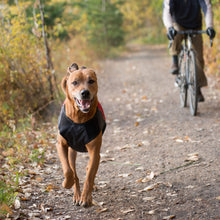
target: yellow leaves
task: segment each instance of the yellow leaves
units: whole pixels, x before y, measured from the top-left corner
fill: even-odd
[[[135,122],[135,126],[136,128],[139,124],[139,122]]]
[[[52,184],[49,184],[46,189],[47,192],[49,192],[53,190],[54,189],[58,189],[60,188]]]

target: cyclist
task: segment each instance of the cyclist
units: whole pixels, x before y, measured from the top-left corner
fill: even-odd
[[[183,35],[176,35],[177,31],[192,30],[202,30],[202,17],[201,8],[205,16],[206,32],[212,40],[215,36],[215,31],[213,28],[213,16],[211,2],[210,0],[164,0],[163,5],[163,20],[164,24],[167,29],[167,36],[169,40],[173,40],[172,46],[170,50],[170,54],[172,55],[172,63],[170,72],[175,75],[178,74],[178,55],[181,50],[181,43],[183,39]],[[199,102],[203,102],[205,100],[203,95],[201,92],[201,87],[207,86],[207,79],[204,72],[203,46],[202,35],[198,34],[192,40],[192,45],[196,53],[196,60],[198,83],[198,89],[197,93]]]

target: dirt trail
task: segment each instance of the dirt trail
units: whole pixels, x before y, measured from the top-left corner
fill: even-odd
[[[72,206],[72,190],[67,190],[60,188],[63,177],[59,162],[56,155],[57,150],[53,149],[51,159],[46,162],[42,175],[44,186],[51,184],[49,192],[42,190],[41,184],[35,186],[35,193],[31,199],[22,203],[24,218],[37,219],[81,219],[85,220],[98,219],[151,219],[156,220],[174,218],[179,220],[194,219],[199,220],[220,219],[220,135],[220,92],[214,88],[213,81],[209,80],[209,87],[203,89],[206,100],[204,103],[199,104],[199,114],[195,117],[191,116],[188,108],[182,110],[179,106],[178,90],[174,86],[174,78],[169,73],[170,59],[165,46],[139,47],[132,46],[129,51],[119,58],[103,62],[98,76],[99,82],[99,98],[105,111],[108,125],[103,138],[102,157],[96,180],[97,191],[93,193],[93,197],[95,205],[88,209]],[[85,178],[85,169],[88,159],[88,154],[78,154],[77,163],[78,174],[82,185]],[[194,154],[190,158],[189,154]]]

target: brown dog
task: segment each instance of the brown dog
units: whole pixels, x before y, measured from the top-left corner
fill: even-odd
[[[77,64],[73,63],[67,70],[67,74],[63,79],[61,85],[66,95],[66,99],[60,113],[58,126],[59,130],[57,140],[57,150],[62,166],[65,179],[62,184],[63,187],[68,189],[73,187],[74,193],[73,201],[75,205],[82,205],[85,207],[92,205],[92,192],[96,173],[98,169],[100,158],[100,151],[102,140],[102,135],[105,129],[106,125],[104,117],[104,114],[98,101],[97,94],[98,89],[96,73],[90,69],[83,68],[79,69]],[[81,195],[79,180],[77,176],[75,163],[76,159],[77,151],[84,152],[88,152],[90,157],[87,169],[87,174],[82,193]]]

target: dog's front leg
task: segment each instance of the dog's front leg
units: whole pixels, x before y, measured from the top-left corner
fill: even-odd
[[[74,204],[78,206],[80,203],[80,198],[81,194],[80,189],[79,181],[76,171],[76,160],[77,152],[71,148],[69,148],[68,155],[68,157],[71,169],[72,169],[73,174],[74,182],[73,186],[74,192],[73,200]]]
[[[74,182],[73,173],[72,168],[70,166],[68,156],[68,148],[69,148],[65,140],[58,134],[58,140],[57,145],[56,145],[59,158],[61,162],[62,167],[65,179],[64,180],[62,184],[63,187],[69,189],[73,186]]]
[[[86,180],[84,184],[83,190],[81,198],[81,204],[85,207],[91,206],[92,204],[92,194],[95,177],[99,166],[100,158],[100,151],[102,139],[102,133],[100,133],[97,138],[96,138],[88,144],[86,146],[88,150],[89,156],[90,157],[88,166]]]

